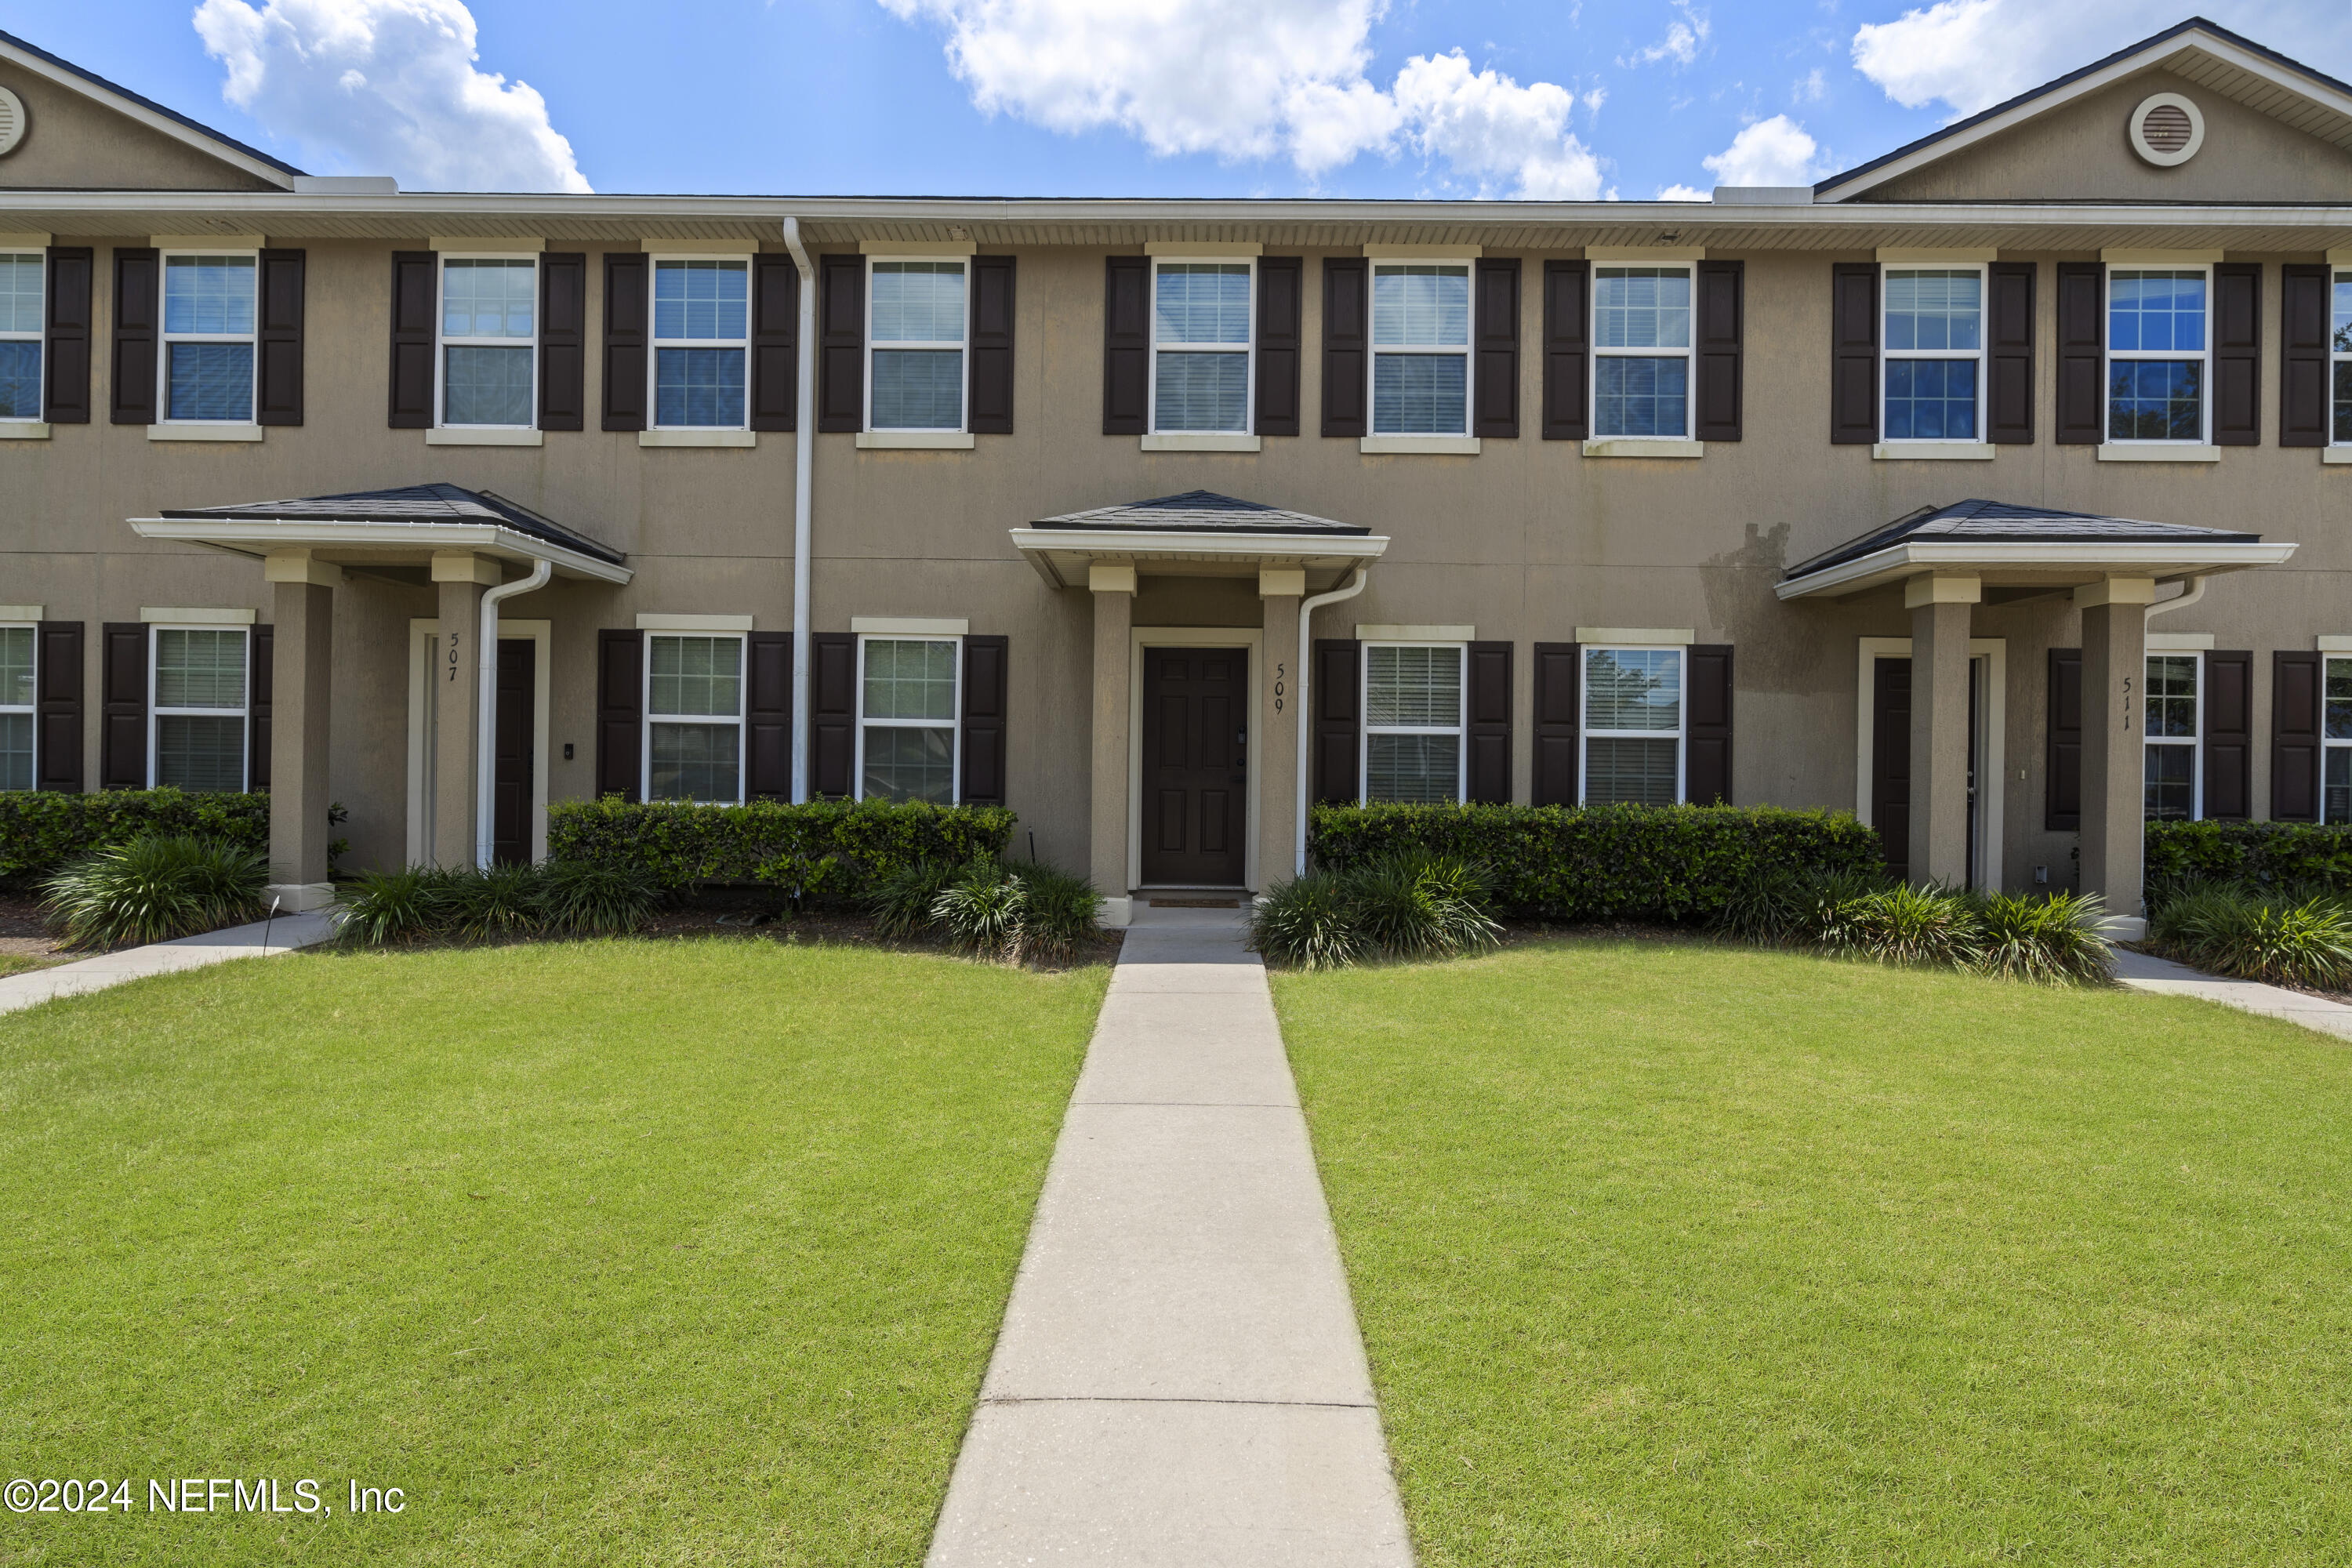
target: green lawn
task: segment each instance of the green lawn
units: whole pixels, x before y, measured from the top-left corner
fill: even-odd
[[[2187,1001],[2111,992],[2065,994],[1751,951],[1599,941],[1554,942],[1474,963],[1278,977],[1276,993],[1363,1324],[1407,1508],[1424,1566],[1575,1563],[2342,1563],[2352,1556],[2352,1051],[2335,1039]]]
[[[919,1563],[985,1364],[1108,971],[1043,976],[919,956],[709,941],[569,944],[387,955],[309,954],[151,981],[0,1021],[0,1476],[131,1478],[131,1516],[0,1515],[0,1563]],[[279,1478],[286,1508],[297,1478],[319,1478],[332,1517],[149,1514],[146,1478]],[[403,1515],[348,1518],[350,1479],[406,1490]]]
[[[44,968],[66,960],[37,957],[27,954],[0,953],[0,978]]]

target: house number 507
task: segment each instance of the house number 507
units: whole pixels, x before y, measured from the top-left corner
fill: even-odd
[[[450,637],[449,644],[447,683],[453,683],[457,679],[460,658],[459,645],[461,634],[453,633]]]

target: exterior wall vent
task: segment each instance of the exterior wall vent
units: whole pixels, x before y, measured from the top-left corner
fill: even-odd
[[[2132,110],[2128,134],[2134,151],[2143,161],[2161,168],[2183,164],[2200,149],[2206,130],[2201,113],[2191,100],[2178,93],[2163,92],[2148,96]]]
[[[5,156],[15,150],[21,142],[27,127],[26,110],[20,98],[13,90],[0,85],[0,156]]]

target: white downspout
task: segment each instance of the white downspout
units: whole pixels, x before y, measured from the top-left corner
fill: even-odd
[[[551,562],[541,558],[527,577],[488,589],[482,596],[477,652],[478,669],[478,786],[475,865],[485,870],[491,865],[494,848],[497,632],[499,605],[504,600],[544,586],[551,578]]]
[[[792,637],[791,702],[791,799],[795,804],[808,801],[808,707],[811,675],[811,566],[813,516],[813,467],[815,425],[815,280],[812,262],[801,240],[796,216],[782,221],[782,238],[795,263],[799,278]]]
[[[1357,596],[1364,589],[1368,576],[1368,567],[1359,566],[1349,585],[1302,600],[1299,606],[1296,689],[1297,711],[1297,780],[1294,865],[1294,876],[1304,874],[1306,865],[1310,787],[1310,704],[1311,615],[1317,608]]]
[[[2204,595],[2209,579],[2205,574],[2192,574],[2187,579],[2184,592],[2173,597],[2149,605],[2145,610],[2144,620],[2151,619],[2157,615],[2194,605]]]

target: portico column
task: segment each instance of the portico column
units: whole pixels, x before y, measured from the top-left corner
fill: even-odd
[[[438,588],[439,651],[434,674],[436,736],[432,860],[447,868],[473,864],[478,782],[478,738],[480,601],[485,589],[502,581],[502,571],[496,560],[465,552],[440,552],[432,556],[432,576]]]
[[[1912,616],[1912,656],[1909,864],[1911,879],[1960,887],[1968,880],[1969,802],[1969,644],[1973,605],[1982,598],[1980,580],[1972,576],[1924,576],[1907,581],[1905,602]]]
[[[2146,608],[2156,597],[2153,577],[2114,577],[2074,591],[2074,601],[2082,609],[2082,660],[2081,867],[2083,889],[2103,896],[2112,933],[2132,941],[2143,934],[2145,679]]]
[[[1296,695],[1299,686],[1297,661],[1299,607],[1305,590],[1305,569],[1261,567],[1258,579],[1263,609],[1263,668],[1256,672],[1259,694],[1251,740],[1258,763],[1256,890],[1262,890],[1291,872],[1297,824],[1297,748]]]
[[[343,575],[338,567],[314,561],[307,549],[271,552],[264,561],[264,580],[273,584],[274,642],[271,672],[269,883],[264,892],[289,913],[326,907],[333,899],[329,872],[330,743],[333,592]]]
[[[1132,908],[1129,880],[1129,750],[1132,604],[1138,576],[1133,564],[1091,564],[1088,578],[1094,606],[1094,690],[1092,725],[1090,877],[1105,897],[1104,925],[1123,927],[1130,921]]]

